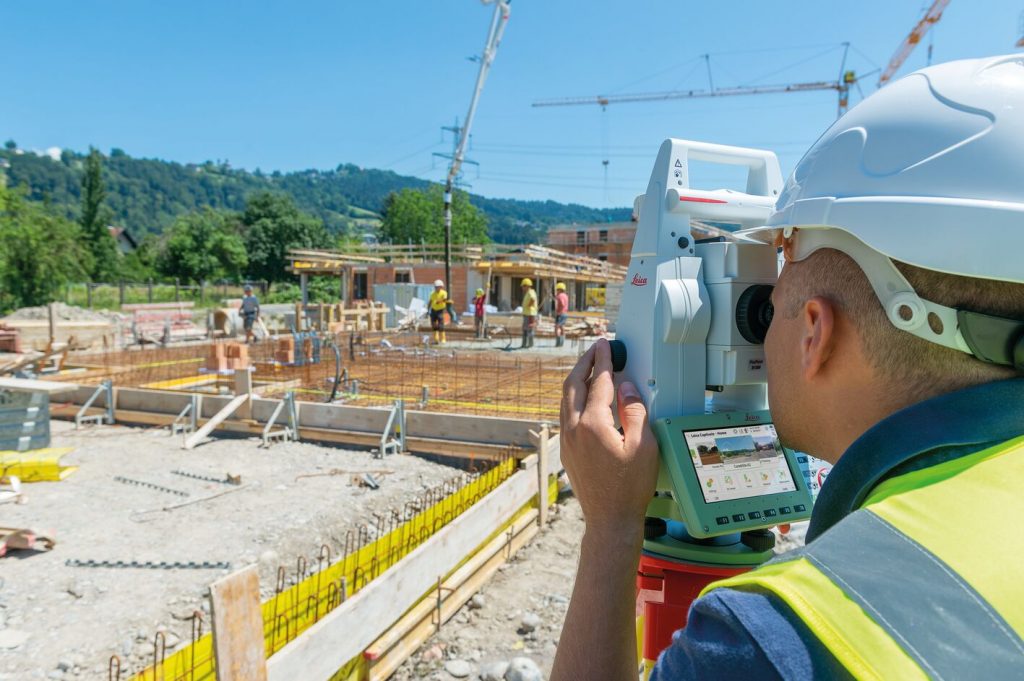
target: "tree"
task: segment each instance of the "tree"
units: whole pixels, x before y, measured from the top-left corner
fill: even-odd
[[[102,162],[100,152],[90,146],[90,152],[86,160],[85,171],[82,181],[81,223],[83,235],[92,254],[93,265],[91,274],[95,281],[111,280],[117,273],[119,264],[118,259],[119,255],[116,244],[107,227],[109,213],[104,204],[106,192],[102,174]]]
[[[443,188],[439,185],[433,185],[425,190],[403,189],[397,193],[393,192],[385,199],[381,232],[385,240],[398,244],[425,242],[435,244],[444,243],[443,198]],[[488,241],[487,230],[487,218],[471,203],[466,192],[456,190],[453,194],[452,213],[452,243],[484,243]]]
[[[290,196],[268,192],[260,192],[249,197],[241,219],[246,249],[249,257],[249,276],[274,282],[290,279],[285,269],[287,262],[286,255],[290,248],[326,248],[330,242],[326,229],[322,221],[299,210]]]
[[[4,145],[5,149],[12,151],[17,149],[17,143],[12,139],[8,139]]]
[[[233,226],[234,215],[207,208],[178,218],[170,229],[156,260],[157,269],[162,274],[200,283],[205,280],[228,278],[238,280],[249,262],[244,242]]]
[[[66,284],[87,278],[91,263],[91,253],[82,244],[80,226],[45,207],[27,200],[22,192],[0,187],[0,298],[4,304],[16,307],[42,305],[55,299]]]

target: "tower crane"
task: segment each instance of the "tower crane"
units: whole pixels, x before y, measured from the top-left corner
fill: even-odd
[[[889,63],[880,76],[878,83],[878,87],[885,85],[896,73],[931,27],[941,19],[943,12],[951,0],[935,0],[923,16],[896,50]]]
[[[710,77],[710,61],[709,65],[709,88],[614,95],[585,96],[539,100],[532,103],[533,107],[569,106],[578,105],[599,105],[603,107],[618,103],[664,101],[668,100],[798,92],[833,90],[838,93],[837,116],[841,116],[848,109],[849,89],[859,80],[854,71],[845,69],[849,43],[843,43],[844,50],[839,78],[835,81],[821,81],[790,84],[756,86],[716,87]],[[709,55],[704,55],[705,59],[709,61]]]
[[[484,47],[479,59],[480,66],[474,90],[464,124],[455,128],[457,140],[454,152],[451,158],[444,191],[444,215],[445,237],[444,243],[445,263],[445,285],[451,288],[451,252],[452,198],[453,186],[460,172],[463,162],[472,124],[485,81],[495,56],[510,15],[510,0],[482,0],[483,4],[496,4]]]

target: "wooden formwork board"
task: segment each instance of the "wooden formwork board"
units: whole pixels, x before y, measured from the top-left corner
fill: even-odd
[[[398,621],[436,584],[439,577],[449,574],[468,556],[472,554],[536,494],[537,485],[535,472],[531,469],[519,472],[407,555],[394,566],[325,616],[268,660],[268,677],[269,681],[290,681],[297,678],[326,680],[351,659],[361,654]],[[536,467],[536,457],[528,460]]]

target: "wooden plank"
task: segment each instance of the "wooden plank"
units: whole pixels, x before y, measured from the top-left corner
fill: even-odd
[[[549,478],[548,453],[549,427],[543,426],[539,435],[539,441],[537,449],[538,461],[537,469],[538,487],[537,497],[538,521],[540,528],[546,527],[548,515],[548,482]]]
[[[269,659],[267,678],[271,681],[289,681],[300,678],[309,680],[328,679],[348,661],[361,653],[436,584],[437,578],[450,572],[471,552],[485,542],[496,527],[500,526],[533,497],[536,487],[534,471],[517,473],[402,559],[394,566],[343,603]]]
[[[214,416],[195,432],[186,439],[184,443],[184,448],[191,450],[200,442],[204,439],[220,424],[238,409],[243,404],[249,400],[249,394],[242,394],[234,398]]]
[[[77,390],[81,387],[78,384],[50,381],[16,378],[5,378],[0,378],[0,389],[6,389],[18,391],[37,392],[44,392],[50,394],[62,393]]]
[[[257,568],[253,565],[229,575],[213,583],[210,587],[213,624],[213,643],[215,655],[217,681],[266,681],[267,676],[258,574]]]

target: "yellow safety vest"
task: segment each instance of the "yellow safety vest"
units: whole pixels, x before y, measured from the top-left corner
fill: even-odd
[[[431,293],[429,302],[432,310],[438,311],[446,309],[448,303],[447,292],[444,290],[436,291]]]
[[[1020,568],[1024,553],[1024,435],[976,453],[883,481],[873,490],[861,507],[803,548],[783,555],[755,570],[709,585],[701,595],[716,587],[766,590],[785,602],[852,676],[859,679],[965,679],[976,680],[1024,678],[1024,576]]]

